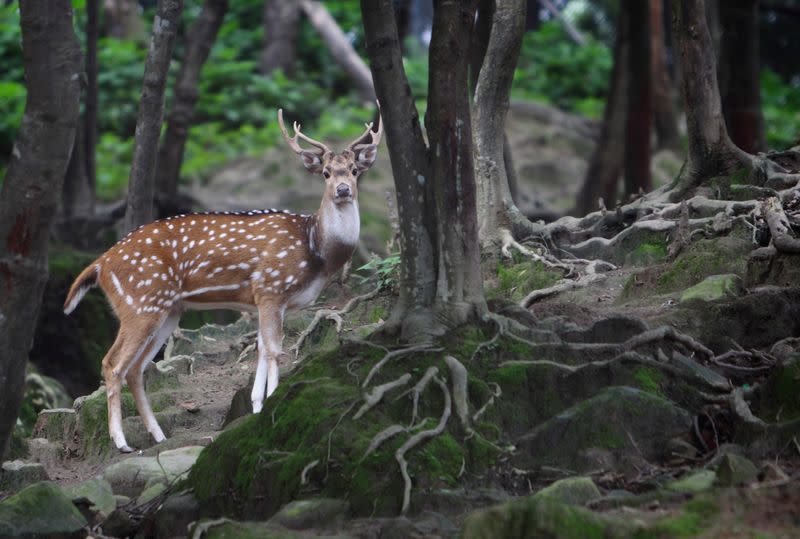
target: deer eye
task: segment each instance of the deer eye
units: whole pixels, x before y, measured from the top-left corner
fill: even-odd
[[[357,175],[358,171],[356,168],[353,168],[352,171],[352,175],[355,176]]]
[[[326,171],[323,171],[323,175],[325,179],[331,178],[330,177],[330,172],[328,170],[324,170]]]

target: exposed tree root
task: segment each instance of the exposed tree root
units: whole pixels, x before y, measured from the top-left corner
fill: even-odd
[[[490,406],[494,404],[495,399],[499,398],[503,394],[499,384],[493,382],[489,384],[494,387],[494,392],[482,407],[473,414],[472,418],[473,422],[477,422],[480,418]]]
[[[401,474],[404,481],[404,493],[401,514],[406,514],[409,508],[412,483],[408,470],[408,464],[405,458],[405,453],[425,440],[439,435],[443,432],[451,414],[451,396],[446,384],[438,378],[434,377],[434,381],[439,385],[443,393],[444,399],[444,409],[438,425],[432,429],[422,431],[410,437],[395,453],[395,457],[400,467]]]
[[[301,473],[300,480],[300,485],[304,485],[308,484],[308,474],[313,468],[319,464],[319,459],[315,459],[308,464],[304,467]]]
[[[404,355],[417,352],[437,352],[443,349],[431,347],[428,343],[390,351],[387,350],[385,356],[377,363],[373,366],[362,384],[362,387],[366,387],[372,379],[389,360]]]
[[[364,396],[364,403],[362,406],[353,417],[354,420],[361,418],[364,414],[381,401],[386,393],[391,390],[401,386],[406,385],[411,378],[411,374],[406,373],[393,381],[374,387],[372,391],[368,393]]]
[[[412,426],[416,423],[418,411],[419,399],[421,394],[426,388],[431,379],[438,374],[438,367],[432,366],[428,368],[423,376],[412,389],[413,400],[412,403],[412,416],[409,425]]]
[[[800,239],[797,239],[792,232],[790,223],[779,198],[775,197],[771,197],[764,201],[761,207],[761,210],[770,230],[772,237],[772,244],[779,252],[795,254],[800,253]]]
[[[384,429],[375,435],[364,454],[364,458],[378,449],[384,442],[401,433],[406,432],[406,428],[398,424],[394,424]]]
[[[340,309],[320,309],[315,312],[314,318],[305,330],[302,331],[294,345],[289,349],[296,357],[305,340],[316,328],[323,319],[328,319],[334,321],[336,325],[336,332],[341,332],[343,321],[342,316],[350,312],[357,307],[360,302],[370,300],[379,294],[382,288],[379,286],[370,292],[365,294],[353,297]]]
[[[583,288],[606,277],[604,275],[591,272],[582,276],[575,280],[563,280],[556,284],[546,288],[535,290],[529,293],[519,304],[523,307],[528,308],[538,301],[567,291]]]
[[[463,427],[468,433],[472,432],[469,415],[468,404],[468,373],[466,368],[459,360],[452,356],[446,355],[444,360],[450,370],[452,383],[452,395],[456,413],[461,421]]]

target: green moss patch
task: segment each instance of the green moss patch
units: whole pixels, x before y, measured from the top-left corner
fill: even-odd
[[[747,255],[752,247],[750,240],[742,234],[732,233],[731,235],[716,239],[701,240],[692,244],[661,274],[656,283],[656,288],[659,293],[667,293],[683,290],[700,282],[710,275],[733,274],[740,276],[745,274]]]
[[[499,265],[497,269],[497,287],[487,292],[487,297],[492,298],[502,297],[515,302],[521,301],[529,292],[551,286],[560,280],[563,275],[559,272],[551,270],[539,261],[527,261],[509,266]]]

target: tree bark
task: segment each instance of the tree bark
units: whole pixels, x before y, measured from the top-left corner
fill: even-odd
[[[377,95],[382,105],[381,111],[395,185],[400,232],[399,237],[401,263],[400,268],[399,298],[387,323],[391,327],[399,327],[408,313],[423,310],[433,303],[436,283],[433,248],[433,238],[428,232],[431,226],[427,190],[430,173],[428,150],[423,137],[418,114],[402,62],[401,48],[395,23],[392,0],[362,0],[361,4],[367,49]]]
[[[616,204],[618,181],[623,168],[625,149],[624,145],[626,129],[626,106],[628,99],[628,68],[630,50],[629,23],[630,19],[626,10],[620,10],[613,56],[614,58],[608,97],[606,103],[600,135],[591,157],[582,188],[578,195],[575,212],[576,215],[585,215],[598,209],[598,202],[601,197],[607,207],[612,207]]]
[[[630,53],[628,59],[628,91],[627,116],[626,123],[624,181],[626,198],[641,192],[648,192],[653,188],[650,169],[651,131],[653,112],[652,99],[651,47],[649,2],[638,0],[623,0],[620,6],[620,11],[627,11],[630,18]]]
[[[90,213],[94,213],[94,208],[96,196],[96,153],[99,95],[98,84],[98,75],[99,7],[100,0],[87,0],[86,6],[87,12],[86,35],[86,83],[84,122],[83,132],[86,174],[91,195],[91,204]]]
[[[288,78],[293,78],[295,73],[297,54],[297,41],[300,7],[297,0],[267,0],[264,5],[263,15],[264,33],[264,45],[261,57],[260,69],[262,74],[267,75],[279,68]]]
[[[364,100],[375,101],[375,91],[370,70],[352,46],[343,31],[323,5],[315,0],[300,0],[301,7],[312,25],[326,44],[332,56],[352,80],[353,85]]]
[[[433,185],[437,222],[437,289],[436,304],[440,315],[451,317],[447,325],[457,325],[485,313],[487,309],[483,293],[483,282],[481,273],[476,200],[476,186],[472,146],[472,135],[468,89],[469,47],[469,35],[473,26],[477,1],[434,0],[434,17],[429,56],[429,104],[425,121],[432,157]],[[498,139],[502,163],[502,135]],[[503,123],[499,123],[499,134],[503,129]]]
[[[751,157],[735,146],[729,137],[723,116],[717,77],[716,65],[711,36],[706,22],[703,0],[676,0],[673,4],[673,19],[683,72],[683,94],[685,105],[689,143],[687,165],[673,186],[672,199],[680,199],[690,190],[700,185],[705,178],[729,174],[752,164]]]
[[[80,123],[75,134],[73,146],[62,189],[62,202],[61,213],[64,218],[69,218],[75,216],[86,216],[92,214],[93,202],[93,194],[90,188],[88,176],[86,168],[84,131]]]
[[[6,448],[16,421],[23,393],[27,359],[47,277],[47,250],[50,227],[56,215],[63,181],[74,141],[78,120],[80,97],[80,79],[83,68],[80,45],[74,33],[71,0],[26,0],[20,3],[20,19],[27,90],[26,106],[0,195],[0,389],[0,454]]]
[[[181,168],[185,146],[194,117],[196,103],[199,97],[198,83],[202,68],[209,55],[228,7],[228,0],[206,0],[198,18],[187,33],[186,53],[179,73],[175,82],[174,99],[167,121],[168,126],[158,153],[156,173],[156,184],[160,192],[169,197],[177,196]]]
[[[125,230],[130,231],[152,220],[156,155],[163,117],[165,91],[168,72],[176,35],[183,7],[183,0],[159,0],[153,26],[150,45],[145,65],[142,93],[138,112],[132,164],[129,181],[127,207],[125,217]]]
[[[653,107],[657,147],[663,149],[680,150],[680,138],[677,125],[677,118],[672,96],[670,77],[667,70],[664,24],[664,0],[650,0],[651,50],[651,66],[653,90]]]
[[[743,150],[752,154],[766,150],[766,143],[764,121],[761,105],[760,82],[758,0],[727,0],[720,3],[720,21],[722,29],[720,48],[720,64],[719,73],[722,104],[728,130],[733,143]]]
[[[477,179],[478,219],[481,244],[486,249],[491,246],[498,247],[500,228],[514,229],[507,210],[514,206],[509,179],[515,172],[506,168],[506,151],[505,121],[509,105],[509,95],[525,29],[526,0],[497,0],[495,9],[485,9],[490,2],[482,2],[478,24],[479,28],[485,25],[490,30],[480,29],[474,33],[476,41],[485,42],[485,46],[479,45],[475,47],[482,62],[477,74],[472,114],[475,148],[475,167]]]

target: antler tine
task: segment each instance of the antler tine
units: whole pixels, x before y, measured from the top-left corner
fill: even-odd
[[[322,153],[330,152],[330,149],[322,143],[312,139],[303,134],[300,130],[300,125],[296,122],[293,123],[294,137],[290,137],[284,123],[283,118],[282,109],[278,109],[278,116],[279,126],[286,141],[293,150],[298,154],[304,151],[300,146],[297,141],[298,138],[305,141],[314,146]]]
[[[373,126],[373,122],[365,123],[366,128],[365,132],[349,145],[347,148],[351,150],[355,150],[365,145],[375,145],[379,144],[382,137],[383,129],[383,121],[380,112],[380,106],[379,102],[376,102],[378,106],[378,131],[372,131]]]

